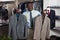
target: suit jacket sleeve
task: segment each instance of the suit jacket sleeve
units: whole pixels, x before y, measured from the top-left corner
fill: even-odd
[[[26,32],[25,30],[26,34],[26,38],[27,36],[27,28],[28,30],[27,22],[26,15],[25,18],[25,24]]]
[[[50,16],[52,20],[53,18],[55,21],[55,11],[53,10],[51,10],[51,16]]]
[[[34,33],[34,38],[32,39],[40,40],[40,21],[38,16],[35,20],[35,24]]]
[[[24,23],[25,21],[24,25],[25,33],[25,38],[27,38],[27,29],[28,31],[27,21],[26,16],[22,15],[24,16]]]
[[[49,37],[50,31],[50,18],[48,21],[47,32],[47,39],[50,39],[50,35]]]
[[[11,34],[12,27],[11,22],[11,16],[9,19],[9,28],[8,35],[10,38]]]

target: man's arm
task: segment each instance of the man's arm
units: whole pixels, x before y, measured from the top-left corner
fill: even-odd
[[[12,29],[11,20],[11,16],[9,19],[9,28],[8,35],[10,38]]]
[[[37,11],[37,12],[40,17],[41,13],[41,12]]]
[[[48,21],[47,32],[47,39],[50,39],[50,35],[49,37],[50,33],[50,18]]]

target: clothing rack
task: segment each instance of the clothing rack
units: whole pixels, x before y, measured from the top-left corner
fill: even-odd
[[[60,6],[47,6],[47,8],[49,8],[60,9]]]

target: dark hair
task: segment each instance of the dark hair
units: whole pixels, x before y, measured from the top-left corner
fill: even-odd
[[[41,14],[43,14],[43,11],[47,11],[47,9],[46,9],[42,11],[41,10]]]
[[[26,6],[27,8],[29,4],[33,4],[33,2],[27,2]]]
[[[14,15],[16,13],[16,9],[14,9],[13,13],[14,11]]]

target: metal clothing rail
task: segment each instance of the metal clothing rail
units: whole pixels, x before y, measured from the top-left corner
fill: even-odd
[[[20,2],[20,4],[25,3],[26,4],[30,2],[31,1],[27,1],[25,2]],[[33,1],[30,3],[40,2],[42,1]]]
[[[49,8],[60,9],[60,6],[47,6],[47,8]]]

